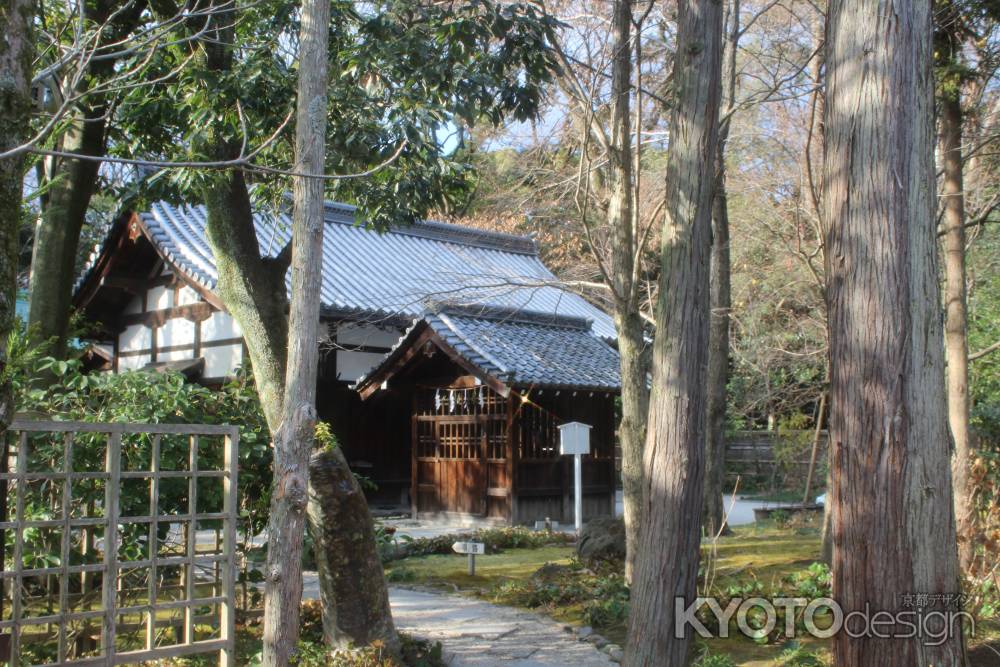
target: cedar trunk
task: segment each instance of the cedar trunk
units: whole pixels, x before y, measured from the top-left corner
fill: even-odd
[[[962,131],[963,115],[957,90],[940,95],[940,150],[943,169],[943,209],[945,284],[945,341],[947,376],[948,417],[954,444],[953,477],[960,560],[963,566],[969,566],[973,557],[972,536],[974,517],[969,481],[970,451],[968,372],[966,267],[966,245],[962,145]]]
[[[32,103],[30,88],[34,50],[32,24],[35,14],[35,4],[30,0],[0,0],[0,25],[4,25],[4,37],[0,42],[0,152],[6,152],[19,146],[27,140]],[[13,395],[6,370],[8,337],[13,327],[16,304],[19,236],[22,209],[21,203],[25,164],[23,154],[15,157],[0,158],[0,379],[0,437],[6,429],[14,414]]]
[[[696,595],[703,502],[709,309],[709,260],[719,103],[722,18],[721,4],[714,0],[681,0],[678,5],[677,49],[673,73],[674,103],[671,115],[671,141],[666,173],[666,211],[660,251],[661,270],[656,315],[656,336],[653,346],[653,375],[644,458],[642,525],[632,592],[625,660],[629,667],[652,665],[686,665],[691,635],[690,628],[682,628],[681,639],[675,638],[676,599],[690,605]]]
[[[844,611],[905,612],[904,595],[955,596],[960,592],[946,406],[936,242],[931,8],[930,0],[894,4],[871,0],[831,1],[828,18],[824,218],[828,228],[826,242],[828,323],[830,344],[830,437],[832,453],[833,592]],[[960,629],[936,647],[917,639],[851,638],[846,631],[834,636],[834,657],[839,666],[964,665],[965,651]],[[925,611],[948,611],[946,607],[931,604]]]
[[[289,664],[299,639],[299,616],[302,592],[302,556],[309,471],[308,462],[315,438],[319,319],[324,221],[324,180],[297,175],[293,180],[293,247],[291,267],[291,298],[288,335],[288,349],[282,421],[274,443],[274,478],[268,530],[268,547],[265,589],[263,660],[265,666],[283,667]],[[295,158],[295,170],[301,174],[320,175],[324,174],[325,154],[330,4],[327,0],[302,0],[301,16]]]
[[[612,110],[610,148],[608,155],[608,169],[611,188],[608,210],[608,223],[612,232],[611,283],[615,307],[614,315],[620,359],[622,416],[619,433],[622,452],[623,502],[626,549],[625,577],[630,582],[633,575],[637,543],[641,521],[640,514],[643,470],[642,463],[648,395],[644,329],[639,312],[636,267],[637,262],[634,199],[633,160],[630,107],[632,61],[630,44],[632,17],[630,0],[616,0],[613,10],[612,27],[614,37],[612,77]]]
[[[735,110],[738,73],[736,56],[741,35],[741,0],[731,0],[727,5],[725,16],[725,42],[723,46],[722,83],[725,114],[721,115],[715,162],[716,180],[712,208],[712,240],[710,266],[710,311],[707,392],[707,423],[705,497],[703,524],[706,534],[713,537],[727,532],[723,497],[725,482],[725,429],[729,367],[731,296],[731,276],[730,243],[725,155],[732,115]]]
[[[723,497],[725,482],[725,429],[727,402],[727,385],[729,373],[729,336],[731,301],[731,279],[728,204],[725,187],[725,175],[723,141],[720,136],[716,186],[712,206],[712,238],[710,272],[710,314],[707,392],[707,421],[705,500],[703,523],[706,532],[710,537],[725,532],[724,518],[725,512]]]

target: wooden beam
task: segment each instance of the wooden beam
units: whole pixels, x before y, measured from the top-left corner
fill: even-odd
[[[137,324],[141,324],[152,327],[162,326],[168,319],[183,318],[195,322],[200,322],[209,318],[213,312],[219,310],[209,303],[205,302],[201,302],[159,310],[125,315],[118,319],[121,327]]]
[[[148,281],[137,278],[119,275],[108,275],[101,278],[98,286],[113,289],[119,289],[134,295],[142,294],[149,286]]]

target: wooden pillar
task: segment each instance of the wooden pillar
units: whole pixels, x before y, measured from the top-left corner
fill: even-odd
[[[506,407],[506,447],[508,490],[507,517],[509,523],[514,526],[519,520],[517,509],[517,469],[519,441],[516,436],[514,418],[514,396],[512,392],[507,398]]]
[[[418,508],[418,444],[417,395],[418,388],[414,387],[411,397],[411,413],[410,417],[411,423],[411,487],[410,495],[411,516],[414,520],[417,518]]]

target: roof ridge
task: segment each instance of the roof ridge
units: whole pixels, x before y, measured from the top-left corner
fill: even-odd
[[[409,225],[395,225],[386,230],[389,233],[401,234],[522,254],[538,255],[538,248],[536,242],[531,236],[483,229],[452,223],[428,220],[417,220]],[[334,216],[327,215],[325,219],[327,223],[332,223],[354,225],[358,207],[348,204],[328,200],[323,203],[325,212]]]
[[[572,329],[588,330],[592,328],[593,320],[580,316],[539,311],[529,309],[494,306],[483,304],[464,304],[444,302],[430,305],[430,311],[435,314],[445,314],[453,316],[494,321],[536,325]]]

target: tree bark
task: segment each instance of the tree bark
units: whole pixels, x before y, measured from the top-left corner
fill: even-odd
[[[261,257],[259,244],[253,223],[251,202],[242,172],[233,171],[222,175],[201,191],[207,210],[207,235],[216,263],[218,274],[217,292],[227,309],[241,327],[252,365],[257,389],[272,437],[278,432],[282,419],[289,326],[287,289],[285,283],[288,261],[275,258]],[[230,146],[220,146],[215,154],[219,156],[230,156],[238,149]]]
[[[653,374],[644,457],[642,525],[632,592],[625,660],[627,666],[687,664],[691,628],[684,627],[675,639],[676,599],[690,605],[696,594],[703,501],[709,308],[708,288],[712,205],[718,132],[722,22],[721,4],[715,0],[681,0],[678,5],[677,48],[673,73],[674,104],[672,110],[670,148],[666,172],[666,211],[660,251],[661,270],[656,313],[656,336],[653,346]]]
[[[87,210],[97,185],[99,162],[67,158],[48,157],[45,161],[45,180],[49,188],[42,200],[42,212],[35,230],[30,278],[29,323],[40,340],[54,342],[48,353],[61,359],[65,354],[69,326],[73,284],[77,276],[75,268],[81,232],[85,223]],[[93,94],[84,98],[72,113],[72,123],[60,138],[60,150],[92,156],[103,155],[106,151],[106,133],[109,104],[105,94]],[[100,42],[101,46],[116,42],[135,28],[145,8],[145,2],[136,2],[123,11],[117,2],[98,0],[84,4],[83,9],[87,20],[103,27]],[[92,61],[88,66],[87,77],[100,81],[113,74],[118,63],[114,57]]]
[[[826,152],[824,163],[828,323],[830,343],[830,439],[833,450],[833,590],[845,614],[857,611],[900,613],[906,611],[902,598],[906,594],[957,595],[960,591],[947,422],[935,224],[935,195],[931,0],[889,4],[875,0],[835,0],[830,3],[827,49]],[[965,647],[960,631],[933,647],[918,639],[853,638],[845,631],[833,637],[836,664],[856,666],[964,665]],[[927,610],[947,611],[941,604]]]
[[[620,361],[622,415],[619,432],[619,437],[622,453],[623,501],[624,524],[626,535],[626,556],[625,571],[626,581],[631,582],[635,572],[635,562],[638,551],[638,539],[642,523],[641,515],[643,484],[643,455],[649,397],[648,382],[647,344],[644,338],[644,327],[638,312],[627,313],[622,312],[615,315]]]
[[[644,329],[639,311],[636,269],[637,253],[634,209],[633,160],[630,105],[632,63],[631,48],[632,13],[630,0],[616,0],[613,8],[612,25],[613,37],[611,129],[608,169],[611,189],[608,210],[608,223],[612,233],[611,279],[615,310],[614,316],[620,360],[622,415],[619,433],[622,455],[624,523],[626,535],[625,580],[631,581],[634,571],[636,548],[641,523],[642,463],[648,395]]]
[[[703,523],[707,535],[712,536],[728,531],[724,522],[725,450],[725,428],[727,405],[727,385],[729,374],[729,334],[731,302],[731,279],[728,204],[725,186],[725,177],[723,140],[720,136],[719,144],[716,188],[712,204],[712,238],[710,268],[710,314],[707,390],[707,421],[705,503]]]
[[[289,664],[299,639],[299,615],[302,592],[302,552],[306,515],[309,458],[315,438],[319,319],[324,225],[324,183],[323,179],[298,176],[293,179],[293,239],[290,317],[288,332],[288,351],[282,420],[274,445],[274,478],[268,530],[269,543],[265,587],[263,665],[282,667]],[[326,0],[302,0],[296,125],[295,172],[318,176],[324,173],[325,161],[330,3]]]
[[[40,341],[51,341],[50,355],[59,358],[65,355],[76,260],[80,237],[89,204],[96,186],[99,162],[65,158],[48,158],[46,168],[46,180],[51,184],[43,201],[42,212],[35,230],[30,278],[29,324]],[[98,104],[73,123],[62,138],[62,150],[90,155],[104,154],[106,106]]]
[[[308,463],[314,437],[320,301],[319,292],[323,226],[323,180],[314,178],[297,179],[294,192],[293,243],[274,257],[262,257],[253,222],[252,206],[242,171],[227,171],[208,180],[201,193],[208,211],[207,230],[219,275],[217,293],[243,332],[261,403],[275,447],[274,476],[265,587],[264,665],[288,665],[297,644],[302,581],[301,560],[308,492]],[[324,167],[326,66],[329,4],[312,0],[303,8],[300,75],[308,69],[308,84],[300,79],[296,149],[296,173],[322,174]],[[234,15],[221,14],[218,26],[204,43],[208,67],[223,73],[232,68]],[[351,580],[360,592],[385,586],[381,564],[355,563],[353,571],[364,573]],[[215,159],[231,159],[239,153],[239,146],[215,138],[205,151]],[[364,505],[345,502],[343,511],[359,512],[353,522],[371,521]],[[294,299],[290,315],[284,275],[293,261],[292,282]],[[334,613],[343,618],[355,594],[346,593],[335,600],[340,607]],[[337,543],[323,546],[327,559]],[[354,644],[363,644],[363,636],[354,639]],[[349,495],[349,487],[338,488]],[[382,624],[391,627],[390,617]],[[342,555],[349,560],[353,552]]]
[[[960,561],[963,567],[970,565],[973,555],[972,529],[974,518],[969,481],[971,454],[969,423],[970,402],[968,387],[968,368],[965,219],[962,147],[962,131],[963,117],[957,85],[955,91],[945,91],[939,97],[940,148],[943,170],[943,209],[945,285],[945,345],[947,365],[947,382],[948,416],[954,447],[952,466]]]
[[[0,0],[0,25],[4,26],[4,36],[0,43],[0,153],[21,146],[28,138],[32,102],[31,93],[32,63],[35,51],[32,30],[36,4],[30,0]],[[23,156],[0,159],[0,379],[0,436],[5,437],[4,432],[12,419],[15,407],[7,370],[7,342],[14,323],[17,288],[19,233],[22,210],[22,191],[26,165]]]
[[[341,450],[335,447],[331,450],[313,453],[309,465],[310,479],[308,512],[309,528],[314,540],[323,612],[324,641],[331,647],[363,646],[378,642],[390,653],[399,654],[399,642],[392,619],[387,588],[383,576],[372,577],[370,573],[383,571],[376,547],[374,525],[363,492],[349,468]]]
[[[729,335],[731,304],[731,274],[728,199],[726,189],[726,149],[733,111],[736,104],[737,72],[736,57],[740,36],[740,0],[731,0],[726,9],[722,72],[725,118],[721,119],[715,161],[716,179],[712,207],[712,239],[710,263],[710,318],[706,409],[707,421],[705,498],[703,525],[707,535],[712,536],[729,532],[724,524],[725,446],[725,425],[727,405],[727,386],[729,375]]]

